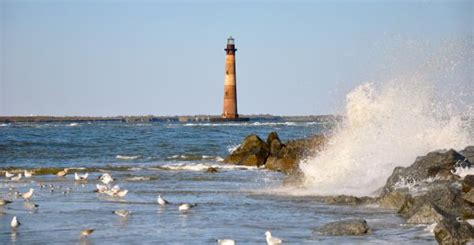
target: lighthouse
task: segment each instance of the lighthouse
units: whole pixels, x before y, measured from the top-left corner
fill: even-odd
[[[223,111],[221,117],[213,117],[208,120],[215,122],[238,121],[249,121],[249,118],[240,117],[237,110],[237,98],[236,75],[236,71],[235,54],[237,50],[235,47],[234,39],[231,35],[227,40],[227,45],[225,49],[226,53],[225,64],[224,94]]]
[[[224,100],[222,118],[227,119],[235,119],[239,118],[237,110],[237,99],[236,78],[236,74],[235,53],[237,50],[235,47],[234,39],[232,36],[227,39],[227,45],[225,49],[226,53],[225,66],[224,94]]]

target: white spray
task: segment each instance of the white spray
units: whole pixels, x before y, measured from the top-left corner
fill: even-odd
[[[417,157],[438,149],[448,149],[453,148],[459,150],[474,143],[472,131],[472,112],[463,108],[462,112],[454,110],[455,105],[448,103],[453,98],[440,98],[433,83],[427,81],[425,77],[415,75],[408,79],[400,79],[387,82],[378,87],[370,83],[361,85],[348,94],[346,100],[346,120],[332,136],[326,148],[315,156],[300,163],[300,167],[305,176],[303,187],[299,194],[334,195],[342,194],[353,195],[372,195],[376,190],[384,185],[387,178],[396,166],[409,166]]]

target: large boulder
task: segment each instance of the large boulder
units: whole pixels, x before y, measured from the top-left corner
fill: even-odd
[[[315,229],[314,231],[322,235],[335,236],[342,236],[359,235],[363,235],[368,234],[370,230],[368,225],[366,221],[362,219],[351,219],[349,220],[345,220],[332,222]]]
[[[267,137],[267,138],[266,142],[268,146],[270,146],[274,140],[275,140],[280,143],[281,143],[281,139],[280,141],[278,134],[275,132],[271,132]]]
[[[404,191],[395,190],[379,198],[378,201],[379,205],[383,208],[393,209],[397,211],[398,212],[405,206],[407,201],[410,200],[411,196],[408,192]]]
[[[430,204],[424,204],[419,208],[418,208],[414,214],[410,217],[408,218],[407,223],[412,224],[433,224],[433,223],[441,221],[443,218],[443,211],[440,210],[436,205]]]
[[[436,212],[445,212],[459,217],[468,218],[474,218],[474,209],[472,205],[465,201],[462,197],[460,188],[447,182],[440,182],[442,183],[433,184],[433,186],[428,186],[426,190],[415,195],[408,196],[405,203],[399,211],[401,215],[409,219],[414,216],[419,215],[421,211],[426,210],[426,205],[436,206]],[[429,218],[419,223],[433,223]],[[419,219],[414,218],[412,223]]]
[[[462,194],[462,199],[463,197],[464,201],[469,203],[470,204],[474,205],[474,189],[471,189],[469,192]]]
[[[289,174],[298,170],[298,165],[300,160],[309,155],[314,153],[322,148],[326,140],[325,136],[317,135],[306,139],[290,140],[286,144],[282,144],[276,140],[272,140],[270,148],[271,148],[271,153],[267,160],[265,165],[267,169],[283,172]]]
[[[439,244],[466,244],[474,240],[474,228],[467,222],[461,219],[460,219],[453,216],[449,217],[445,217],[439,222],[438,222],[433,231],[436,239]]]
[[[474,146],[467,146],[464,150],[460,151],[461,154],[465,157],[466,157],[469,162],[474,163]]]
[[[394,209],[411,224],[428,224],[437,223],[434,231],[436,239],[440,244],[465,244],[474,239],[474,228],[463,219],[474,219],[474,176],[468,175],[463,178],[455,174],[455,169],[459,167],[470,168],[474,153],[474,147],[466,147],[461,154],[453,150],[431,152],[422,157],[418,157],[410,167],[396,167],[382,189],[381,195],[377,199],[378,204],[382,207]]]
[[[473,190],[474,184],[474,175],[466,175],[462,181],[462,188],[463,192],[469,192],[472,188]]]
[[[448,213],[459,217],[468,218],[474,218],[474,206],[470,201],[472,200],[469,195],[463,194],[461,186],[467,190],[471,188],[471,177],[463,180],[458,176],[453,174],[453,170],[457,167],[470,167],[470,162],[463,156],[454,150],[450,150],[445,152],[430,152],[426,156],[420,157],[410,166],[405,168],[401,167],[395,168],[392,174],[387,181],[378,200],[379,206],[397,210],[399,214],[408,219],[407,222],[415,224],[439,222],[441,218],[441,213]]]
[[[265,142],[256,135],[253,134],[246,137],[240,147],[237,148],[237,149],[224,159],[224,163],[231,163],[240,165],[255,166],[260,166],[264,164],[269,154],[269,148]]]
[[[451,173],[456,167],[461,166],[470,167],[470,162],[463,156],[452,149],[446,152],[429,152],[426,156],[420,157],[410,166],[405,168],[401,167],[395,168],[392,174],[388,179],[382,191],[382,196],[387,194],[396,189],[401,185],[411,185],[422,182],[430,178],[435,179],[453,180],[457,177]]]

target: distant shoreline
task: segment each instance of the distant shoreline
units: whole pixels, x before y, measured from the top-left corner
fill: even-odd
[[[195,115],[193,116],[119,116],[107,117],[85,116],[0,116],[0,123],[40,123],[61,122],[70,123],[93,122],[122,122],[129,123],[152,122],[197,122],[195,121],[208,122],[212,120],[210,119],[220,118],[220,116],[212,115]],[[338,115],[321,115],[299,116],[285,116],[263,115],[240,115],[243,117],[250,118],[251,121],[281,121],[310,122],[317,121],[315,122],[330,121],[338,121],[342,119],[342,117]]]

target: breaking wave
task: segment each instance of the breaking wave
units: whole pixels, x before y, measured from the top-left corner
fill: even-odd
[[[452,149],[460,150],[466,146],[474,143],[473,124],[474,112],[472,102],[459,101],[459,95],[467,91],[451,91],[452,97],[440,96],[448,86],[436,89],[435,83],[428,78],[418,73],[407,78],[391,80],[377,86],[373,83],[366,83],[356,88],[346,96],[345,119],[334,132],[324,150],[300,163],[300,167],[304,174],[302,193],[320,195],[370,195],[385,184],[386,180],[396,166],[407,166],[413,163],[417,157],[438,149]],[[443,74],[437,77],[445,83],[456,83]],[[468,77],[467,85],[472,84],[472,77]],[[436,63],[434,67],[438,70],[440,64]],[[433,77],[429,68],[427,72]]]

